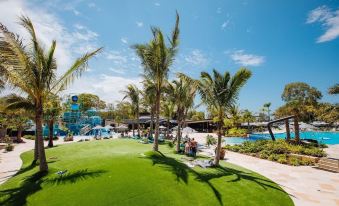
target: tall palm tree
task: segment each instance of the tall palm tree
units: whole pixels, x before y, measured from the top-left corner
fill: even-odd
[[[0,63],[3,70],[4,74],[10,85],[18,89],[26,95],[33,101],[36,126],[37,140],[37,146],[40,165],[40,171],[48,171],[48,166],[46,160],[42,131],[43,106],[47,96],[51,93],[56,94],[67,87],[75,78],[80,76],[87,68],[89,59],[99,52],[101,48],[86,54],[76,60],[70,68],[62,75],[58,78],[56,73],[57,67],[54,55],[56,44],[55,39],[52,43],[49,50],[45,50],[38,39],[32,22],[28,17],[22,16],[20,19],[20,24],[27,30],[30,35],[30,43],[25,46],[19,36],[14,34],[7,29],[4,25],[0,23]]]
[[[244,68],[239,69],[232,78],[230,72],[226,72],[222,75],[217,71],[213,69],[213,76],[205,72],[201,72],[201,78],[199,82],[199,92],[202,98],[202,101],[209,107],[214,109],[217,113],[217,122],[218,136],[218,140],[214,165],[218,166],[219,164],[221,145],[221,138],[224,133],[223,128],[223,121],[225,117],[226,112],[236,103],[240,90],[251,76],[251,71]]]
[[[176,19],[176,23],[170,39],[169,37],[169,45],[166,45],[164,36],[162,32],[159,28],[152,27],[152,31],[153,37],[149,43],[145,44],[139,44],[132,46],[135,50],[137,55],[141,60],[141,62],[144,67],[144,76],[151,80],[155,86],[155,112],[156,120],[155,131],[155,135],[153,149],[154,151],[158,151],[159,124],[160,114],[160,104],[161,96],[163,92],[163,86],[168,77],[169,68],[173,63],[177,50],[179,42],[179,16],[177,12]]]
[[[129,99],[132,107],[132,111],[134,118],[137,122],[138,131],[138,135],[140,138],[140,126],[139,119],[140,101],[140,92],[138,88],[134,85],[133,84],[129,84],[128,86],[127,84],[127,89],[128,90],[122,91],[125,95],[123,98],[123,100],[127,98]],[[133,136],[135,136],[134,129],[134,123],[133,121],[132,128],[133,132]]]
[[[154,120],[155,110],[155,101],[156,87],[150,79],[145,79],[143,82],[143,90],[142,94],[143,98],[142,97],[142,102],[145,108],[149,109],[151,118],[150,125],[149,137],[153,137]]]
[[[172,84],[173,86],[173,97],[176,107],[177,111],[176,112],[178,128],[177,133],[177,147],[176,149],[178,153],[180,149],[181,135],[182,134],[181,129],[184,125],[185,120],[189,109],[193,107],[195,95],[197,90],[197,87],[192,84],[191,85],[191,81],[184,77],[183,74],[178,74],[178,76],[183,76],[178,79],[179,80],[174,80]]]
[[[263,111],[266,112],[267,112],[268,120],[269,122],[270,120],[270,113],[271,109],[270,111],[271,102],[267,102],[269,103],[265,103],[263,106]]]
[[[56,121],[60,114],[62,110],[61,104],[59,96],[50,94],[52,95],[48,95],[48,96],[44,104],[44,114],[45,120],[47,123],[49,131],[48,134],[49,134],[49,138],[48,147],[53,147],[54,128],[54,122]]]

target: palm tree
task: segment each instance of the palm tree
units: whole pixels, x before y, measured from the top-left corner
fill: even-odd
[[[232,78],[229,72],[225,72],[224,75],[220,74],[217,70],[213,70],[213,77],[209,74],[205,72],[201,72],[201,78],[199,82],[199,92],[202,98],[202,100],[209,108],[213,108],[217,113],[217,118],[218,140],[214,165],[218,166],[220,157],[221,145],[221,138],[224,133],[223,128],[223,121],[225,117],[225,113],[236,103],[240,90],[251,76],[251,71],[244,68],[239,69]]]
[[[175,112],[175,105],[173,99],[172,100],[170,96],[167,96],[165,100],[163,102],[162,107],[162,111],[165,118],[166,116],[167,124],[166,135],[167,139],[169,138],[170,122],[170,121],[173,117]]]
[[[62,110],[62,108],[60,102],[60,98],[56,95],[49,95],[46,100],[45,102],[44,109],[44,116],[48,126],[49,130],[49,138],[48,147],[53,147],[54,126],[54,123],[57,119],[60,114]]]
[[[132,108],[132,112],[135,120],[137,121],[138,131],[138,135],[140,138],[140,127],[139,120],[140,96],[140,92],[138,88],[134,85],[133,84],[129,84],[128,86],[127,84],[127,90],[123,91],[122,91],[125,95],[123,98],[123,100],[127,98],[129,98]],[[135,136],[134,129],[134,123],[133,121],[132,128],[133,132],[133,136]]]
[[[178,74],[179,78],[179,80],[174,80],[172,84],[173,90],[173,97],[176,107],[177,111],[176,112],[178,128],[177,133],[177,147],[176,149],[178,153],[180,149],[181,135],[181,129],[184,125],[187,114],[189,110],[193,107],[195,95],[197,90],[197,88],[193,83],[192,85],[190,80],[182,74]]]
[[[48,170],[48,166],[46,160],[42,131],[43,106],[47,96],[51,93],[56,94],[67,87],[75,78],[80,76],[87,68],[89,59],[99,52],[101,48],[86,54],[76,60],[73,64],[61,77],[57,78],[56,72],[57,68],[56,61],[54,57],[54,53],[56,46],[56,40],[53,41],[48,51],[43,48],[38,39],[32,21],[27,17],[22,16],[20,19],[20,23],[28,32],[31,38],[29,44],[25,45],[23,43],[19,36],[14,34],[7,29],[4,25],[0,23],[0,54],[0,64],[4,74],[10,85],[18,89],[30,98],[34,104],[34,110],[36,126],[37,140],[37,146],[40,165],[40,171],[44,172]]]
[[[250,127],[250,122],[251,122],[255,121],[255,117],[253,116],[252,112],[246,109],[246,110],[243,111],[243,113],[242,117],[243,121],[247,122],[247,126],[248,132]]]
[[[142,94],[143,98],[142,99],[142,104],[143,104],[145,108],[149,109],[151,118],[150,125],[149,137],[153,137],[154,120],[155,110],[155,101],[156,87],[150,79],[145,79],[143,82],[143,86],[144,88]]]
[[[152,27],[152,31],[153,37],[151,41],[147,44],[139,44],[132,46],[135,50],[137,55],[141,60],[141,62],[144,67],[144,75],[147,79],[151,80],[155,88],[155,112],[156,120],[155,131],[155,135],[153,149],[154,151],[158,151],[159,124],[160,114],[160,104],[161,96],[163,92],[163,87],[168,77],[169,69],[173,62],[175,56],[177,52],[177,48],[179,43],[179,16],[177,12],[176,18],[176,22],[175,27],[169,40],[170,45],[166,45],[164,36],[162,32],[159,28]]]
[[[268,120],[269,122],[270,120],[270,108],[271,104],[269,101],[267,104],[266,102],[263,106],[263,111],[266,112],[267,112]]]

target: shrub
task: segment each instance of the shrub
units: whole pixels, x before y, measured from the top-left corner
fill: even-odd
[[[262,150],[264,151],[260,151],[259,154],[259,158],[263,159],[267,159],[269,156],[270,155],[271,155],[269,151],[267,150]]]
[[[278,162],[282,164],[287,164],[288,160],[287,162],[287,156],[285,155],[279,155],[277,159],[277,163]]]
[[[267,159],[271,161],[277,161],[279,157],[277,156],[279,155],[274,154],[270,154],[272,155],[269,155]]]
[[[173,148],[174,147],[174,143],[171,141],[167,141],[167,143],[168,147]]]
[[[10,143],[9,143],[5,146],[5,150],[8,151],[6,152],[13,151],[14,147],[14,145]]]
[[[49,137],[48,136],[44,136],[44,140],[47,141],[49,140]],[[56,135],[55,137],[54,135],[53,140],[58,140],[59,139]]]
[[[302,154],[308,155],[316,157],[322,157],[326,156],[326,154],[322,149],[316,148],[308,148],[304,149]]]
[[[301,165],[301,162],[299,158],[291,156],[290,158],[289,156],[289,164],[293,166],[297,166]]]
[[[35,135],[24,135],[23,138],[33,140],[35,140]]]
[[[211,135],[207,135],[206,138],[206,143],[208,146],[217,144],[217,140]]]

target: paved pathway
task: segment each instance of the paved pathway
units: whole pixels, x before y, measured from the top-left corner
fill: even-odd
[[[281,164],[270,161],[257,158],[232,152],[227,152],[226,157],[226,161],[243,167],[256,172],[270,179],[280,185],[291,197],[296,206],[339,206],[339,173],[333,173],[313,168],[309,166],[303,166],[295,167]]]
[[[14,150],[10,152],[5,152],[5,150],[4,149],[0,150],[0,185],[2,184],[19,171],[22,165],[22,161],[20,157],[20,155],[24,152],[34,149],[34,140],[32,140],[24,139],[25,143],[15,144]],[[67,143],[73,143],[71,142],[65,142],[62,140],[53,141],[55,145]],[[46,147],[48,143],[49,142],[44,141]]]

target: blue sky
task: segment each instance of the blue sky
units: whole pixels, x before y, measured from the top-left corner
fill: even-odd
[[[296,81],[302,81],[316,87],[324,93],[323,101],[338,102],[338,97],[326,95],[327,87],[339,82],[339,2],[334,0],[322,1],[309,0],[289,1],[280,1],[228,0],[223,1],[181,0],[164,1],[144,0],[99,1],[77,0],[64,1],[58,0],[45,1],[1,0],[0,5],[0,21],[10,29],[25,37],[25,33],[16,23],[18,15],[23,14],[30,16],[35,24],[39,35],[44,43],[49,45],[52,39],[58,39],[57,54],[59,70],[64,71],[76,57],[88,51],[103,45],[104,51],[90,63],[90,70],[67,91],[70,92],[94,92],[107,102],[114,102],[122,98],[120,91],[129,83],[139,83],[142,70],[138,59],[130,48],[131,44],[147,42],[151,37],[150,26],[158,26],[169,35],[175,21],[175,10],[180,13],[180,47],[177,59],[171,70],[171,77],[175,77],[175,72],[179,71],[198,78],[201,71],[210,71],[214,68],[220,71],[229,71],[233,73],[242,66],[247,67],[253,72],[253,76],[241,92],[239,99],[240,107],[258,111],[265,102],[272,102],[272,108],[276,108],[283,104],[280,97],[285,84]]]

